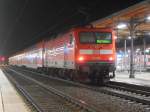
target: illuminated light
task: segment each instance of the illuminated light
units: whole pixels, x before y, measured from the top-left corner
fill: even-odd
[[[136,53],[140,52],[140,48],[137,48],[136,51]]]
[[[150,35],[150,32],[147,32],[146,35]]]
[[[120,58],[123,56],[121,54],[117,54],[117,57]]]
[[[80,61],[83,61],[84,60],[83,56],[81,56],[77,59]]]
[[[112,61],[114,59],[111,57],[109,57],[109,60]]]
[[[127,27],[128,26],[124,23],[121,23],[117,25],[118,30],[119,29],[123,29]]]
[[[147,20],[150,21],[150,16],[149,17],[148,15]]]
[[[96,40],[96,43],[111,43],[111,40]]]
[[[129,36],[128,39],[131,39],[131,36]]]
[[[5,61],[5,57],[2,57],[1,60],[4,61]]]
[[[117,39],[117,36],[114,36],[115,39]]]
[[[149,49],[146,49],[145,52],[148,53],[149,51]]]

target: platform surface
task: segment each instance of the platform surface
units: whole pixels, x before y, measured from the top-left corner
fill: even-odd
[[[112,81],[123,82],[132,84],[146,86],[150,87],[150,72],[135,72],[134,76],[135,74],[135,78],[129,78],[129,73],[127,72],[116,72],[116,76],[113,80],[112,78]]]
[[[4,73],[3,73],[1,69],[0,70],[0,112],[31,112],[30,110],[25,103],[21,97],[17,92],[15,89],[6,77]]]

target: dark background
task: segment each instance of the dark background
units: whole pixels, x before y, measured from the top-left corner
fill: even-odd
[[[4,55],[8,56],[13,54],[20,50],[25,48],[39,41],[44,38],[50,38],[50,35],[56,33],[60,32],[65,29],[68,29],[77,25],[83,25],[95,20],[105,17],[115,12],[126,8],[137,3],[143,1],[141,0],[0,0],[0,55]]]

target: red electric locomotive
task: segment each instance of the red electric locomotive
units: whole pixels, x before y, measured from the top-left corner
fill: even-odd
[[[20,60],[20,65],[23,65],[32,68],[37,68],[46,71],[51,74],[57,76],[73,80],[84,81],[89,81],[89,80],[95,83],[103,83],[109,80],[110,78],[109,72],[110,74],[110,72],[114,73],[115,69],[115,35],[113,31],[114,30],[109,29],[89,28],[74,28],[63,34],[59,34],[56,38],[41,42],[22,53],[15,56],[9,58],[9,63],[14,65],[18,65],[16,60]],[[23,56],[20,59],[19,56]]]

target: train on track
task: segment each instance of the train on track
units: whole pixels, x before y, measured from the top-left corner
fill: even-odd
[[[90,28],[83,27],[82,27],[75,28],[71,29],[64,33],[60,34],[57,35],[56,38],[52,38],[48,40],[44,40],[10,57],[9,58],[9,64],[11,65],[24,66],[42,71],[43,71],[52,75],[53,76],[55,76],[67,79],[84,82],[89,81],[95,83],[100,83],[102,84],[108,81],[114,75],[116,67],[115,66],[116,51],[115,46],[115,32],[111,29],[102,29],[90,27]]]

